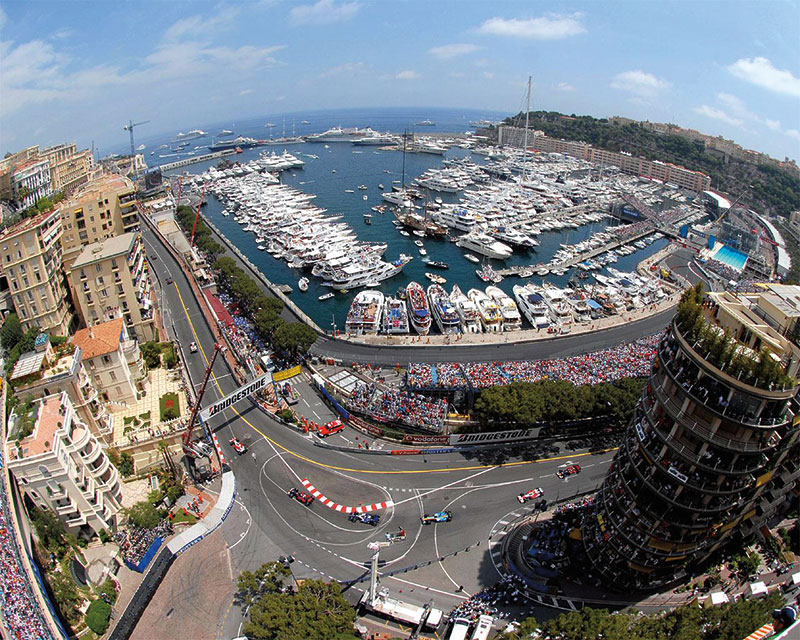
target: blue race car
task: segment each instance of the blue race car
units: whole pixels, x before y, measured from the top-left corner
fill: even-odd
[[[421,518],[421,522],[424,526],[432,523],[449,522],[452,520],[452,511],[442,511],[432,514],[424,514]]]
[[[380,520],[380,516],[376,514],[364,513],[350,513],[347,519],[351,522],[360,522],[374,527],[377,526]]]

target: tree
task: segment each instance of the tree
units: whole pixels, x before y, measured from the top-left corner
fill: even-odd
[[[69,545],[66,539],[66,531],[64,523],[58,518],[54,512],[49,509],[43,509],[33,505],[29,511],[31,519],[33,525],[37,536],[44,548],[53,553],[60,558],[64,556],[69,549]]]
[[[159,523],[161,518],[155,506],[148,501],[142,501],[135,504],[127,510],[128,519],[130,524],[146,529],[154,529]]]
[[[305,581],[298,587],[297,592],[279,593],[273,592],[265,594],[252,605],[249,612],[249,619],[245,624],[243,629],[245,636],[258,640],[293,640],[297,638],[336,638],[352,632],[356,612],[342,595],[338,584],[311,579]]]
[[[291,576],[291,570],[279,562],[273,561],[264,564],[254,572],[246,571],[242,572],[238,578],[236,597],[237,602],[246,605],[251,605],[266,594],[280,592],[285,583],[285,579]]]
[[[24,335],[18,316],[14,313],[10,313],[7,317],[0,331],[0,343],[4,350],[9,351],[21,341]]]
[[[73,622],[77,621],[77,608],[81,602],[81,597],[72,578],[67,574],[60,572],[49,573],[49,583],[55,600],[62,614],[68,621]]]
[[[85,621],[88,627],[94,632],[99,635],[103,635],[107,631],[109,624],[111,612],[111,606],[102,599],[97,599],[90,604],[85,616]]]
[[[149,369],[161,367],[161,350],[159,344],[156,342],[146,342],[141,347],[141,351],[146,364]]]
[[[273,336],[273,346],[276,350],[292,352],[292,354],[299,355],[307,353],[316,340],[317,336],[316,332],[305,324],[296,322],[281,325],[275,332]]]

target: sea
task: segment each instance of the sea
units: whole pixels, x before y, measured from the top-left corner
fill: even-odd
[[[422,260],[414,236],[403,237],[392,223],[393,214],[372,212],[371,207],[385,203],[379,194],[404,180],[408,183],[429,169],[440,167],[443,156],[417,153],[404,153],[368,147],[357,148],[349,143],[300,143],[286,146],[288,151],[305,162],[304,168],[281,173],[281,182],[316,197],[314,202],[330,215],[342,215],[362,240],[389,243],[384,259],[393,260],[402,253],[415,257],[400,274],[381,283],[379,289],[386,295],[393,295],[413,280],[426,287],[431,283],[423,274],[431,272],[446,278],[445,289],[449,292],[456,283],[465,294],[472,288],[487,288],[475,272],[481,266],[465,259],[465,250],[446,240],[423,239],[428,259],[446,262],[450,268],[445,270],[429,268]],[[473,129],[468,122],[486,119],[499,120],[509,114],[464,109],[393,108],[389,109],[351,109],[271,115],[256,119],[190,126],[208,132],[208,136],[191,140],[187,149],[203,154],[221,129],[233,130],[236,134],[260,139],[283,137],[286,121],[286,135],[302,135],[321,132],[335,126],[366,127],[396,133],[412,130],[421,135],[441,133],[463,133]],[[272,282],[292,286],[291,299],[322,328],[343,330],[347,312],[357,292],[337,293],[334,297],[320,302],[317,297],[330,291],[318,279],[289,268],[285,263],[258,249],[254,234],[245,231],[231,216],[222,216],[223,204],[207,194],[203,212]],[[574,229],[546,232],[536,237],[541,245],[532,251],[517,251],[506,261],[490,260],[494,268],[548,262],[562,244],[574,244],[618,221],[607,218],[600,222]],[[169,143],[176,132],[169,137],[141,140],[147,147],[142,151],[149,166],[167,163],[186,156],[157,157],[171,152],[157,147]],[[632,271],[640,261],[664,247],[666,240],[660,239],[629,256],[623,256],[612,266],[621,271]],[[226,159],[249,161],[264,151],[282,153],[284,146],[267,146],[248,150]],[[532,282],[565,286],[574,273],[569,272],[563,276],[533,276]],[[219,160],[179,168],[164,175],[186,173],[199,174]],[[455,146],[444,157],[470,157],[478,164],[485,162],[481,156]],[[512,275],[497,285],[513,298],[512,287],[528,281]],[[300,292],[296,284],[303,275],[310,276],[308,292]],[[447,202],[457,202],[458,194],[432,194]],[[416,126],[425,119],[434,122],[434,126]],[[372,213],[372,225],[365,222],[364,213]],[[362,184],[367,186],[366,190],[357,189]]]

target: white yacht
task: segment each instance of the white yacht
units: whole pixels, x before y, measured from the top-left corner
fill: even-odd
[[[519,308],[525,316],[529,323],[536,329],[547,328],[550,324],[549,309],[544,299],[542,290],[539,286],[532,284],[526,285],[515,285],[513,288],[513,294],[517,301]]]
[[[490,286],[486,288],[486,293],[497,305],[500,311],[502,317],[503,327],[504,331],[512,331],[521,329],[521,316],[518,308],[515,302],[503,291],[499,288],[494,286]]]
[[[388,296],[385,301],[382,322],[382,333],[393,335],[409,333],[409,318],[405,301],[401,299]]]
[[[360,262],[354,262],[336,270],[328,281],[323,282],[323,286],[327,286],[337,290],[352,289],[376,282],[380,282],[398,274],[412,258],[401,254],[400,258],[390,263],[379,260],[367,260]]]
[[[360,335],[365,334],[376,334],[380,326],[380,321],[384,303],[384,296],[382,292],[371,290],[366,290],[358,293],[354,299],[347,316],[346,323],[346,330],[348,334]]]
[[[516,246],[529,249],[539,246],[539,242],[527,235],[507,226],[499,226],[489,230],[487,234],[496,239],[511,246]]]
[[[480,319],[480,314],[477,307],[473,301],[463,294],[458,285],[454,285],[450,296],[450,300],[455,306],[461,319],[461,322],[464,333],[473,333],[478,334],[482,332],[482,325]]]
[[[462,236],[455,244],[458,246],[491,258],[504,260],[510,258],[514,251],[507,245],[481,233],[473,233]]]
[[[438,284],[433,284],[428,287],[427,292],[429,302],[433,317],[442,334],[457,334],[461,332],[461,321],[458,312],[444,289]]]
[[[486,332],[502,332],[503,328],[502,323],[502,317],[497,304],[485,293],[477,289],[470,289],[467,295],[474,302],[478,309],[480,315],[480,319]]]
[[[554,287],[548,287],[543,289],[543,297],[549,309],[553,325],[559,329],[561,333],[566,333],[570,331],[574,322],[574,318],[571,305],[569,304],[563,291]]]
[[[411,324],[417,333],[421,335],[427,335],[430,329],[431,323],[431,315],[425,293],[421,285],[413,281],[407,285],[406,290],[408,312]]]
[[[431,218],[438,224],[461,231],[469,232],[473,230],[478,222],[475,216],[466,210],[455,207],[451,207],[447,208],[443,207],[440,211],[432,214]]]

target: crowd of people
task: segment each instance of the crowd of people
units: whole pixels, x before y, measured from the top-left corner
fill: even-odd
[[[118,532],[114,534],[113,539],[118,545],[123,558],[128,562],[134,565],[138,565],[145,555],[155,539],[159,537],[165,539],[173,533],[173,527],[170,521],[166,520],[162,520],[154,529],[146,529],[138,527],[131,527],[127,530]]]
[[[228,294],[221,292],[217,295],[221,303],[229,310],[233,324],[226,324],[220,321],[220,328],[233,348],[238,360],[246,363],[251,370],[260,365],[257,358],[258,354],[266,350],[268,346],[259,337],[252,323],[238,311],[233,300]]]
[[[442,430],[447,413],[447,399],[436,399],[402,390],[388,389],[384,388],[378,389],[374,383],[362,383],[355,386],[346,403],[348,409],[365,414],[378,421],[398,424],[428,431],[438,432]]]
[[[457,364],[453,363],[437,364],[412,363],[409,367],[406,380],[409,389],[442,389],[447,390],[463,388],[468,384],[475,389],[506,385],[516,381],[535,382],[542,380],[565,380],[577,385],[611,382],[625,377],[642,377],[648,375],[661,336],[660,332],[631,342],[622,343],[614,347],[567,358],[533,361],[519,361]]]
[[[524,588],[522,579],[514,574],[509,574],[496,583],[474,594],[467,600],[458,605],[450,611],[448,618],[452,620],[459,618],[475,622],[482,615],[496,616],[502,607],[519,606],[523,604],[522,595]]]
[[[0,585],[2,596],[0,609],[5,627],[11,634],[10,638],[18,640],[50,640],[52,637],[43,619],[38,602],[32,590],[32,586],[26,575],[12,528],[13,524],[9,513],[4,489],[0,489],[0,574],[2,578]],[[0,458],[0,468],[3,463]]]
[[[718,260],[712,258],[707,261],[704,266],[715,274],[728,281],[737,281],[741,276],[741,272]]]

